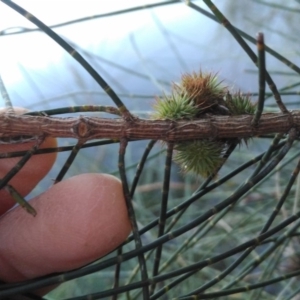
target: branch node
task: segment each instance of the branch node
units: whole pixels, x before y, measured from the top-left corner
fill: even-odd
[[[86,121],[84,117],[80,116],[78,120],[72,127],[72,131],[77,135],[79,139],[86,138],[88,137],[90,130],[89,131],[89,126]]]

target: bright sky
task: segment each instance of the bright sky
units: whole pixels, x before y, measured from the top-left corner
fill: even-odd
[[[181,55],[183,60],[189,61],[189,66],[194,69],[202,68],[219,72],[221,77],[228,79],[240,88],[252,89],[246,81],[240,76],[246,67],[246,63],[253,67],[247,56],[225,30],[219,25],[198,14],[183,3],[178,5],[168,5],[155,10],[147,9],[131,14],[123,14],[116,17],[104,18],[54,29],[58,34],[80,46],[80,49],[90,50],[95,54],[127,66],[133,69],[137,67],[138,55],[134,48],[133,38],[137,48],[147,61],[149,69],[157,71],[155,76],[161,77],[161,73],[168,81],[176,80],[183,68],[179,65],[168,41],[163,34],[163,29],[167,30]],[[52,86],[62,86],[56,93],[62,93],[63,85],[69,84],[73,88],[75,82],[67,82],[65,74],[69,62],[64,59],[62,65],[62,57],[66,53],[46,35],[38,33],[0,36],[0,72],[6,85],[14,92],[18,83],[30,80],[26,76],[28,72],[33,80],[38,77],[40,89],[46,90],[42,83],[47,82],[53,91]],[[162,1],[155,0],[31,0],[19,0],[18,3],[49,26],[60,23],[81,18]],[[17,31],[19,27],[36,28],[33,24],[4,4],[0,1],[0,32],[5,29]],[[23,85],[21,92],[31,98],[30,89],[26,90]],[[222,38],[214,40],[212,33],[222,33]],[[147,73],[142,63],[139,63],[139,71]],[[224,0],[214,0],[217,5],[224,4]],[[129,89],[135,91],[137,84]],[[245,58],[245,63],[236,64]],[[202,5],[203,1],[197,1],[197,5]],[[256,29],[249,32],[255,35]],[[69,68],[68,72],[75,71]],[[173,73],[167,77],[168,73]]]
[[[100,1],[96,0],[78,0],[74,1],[68,0],[34,0],[14,1],[17,3],[47,24],[54,24],[86,16],[90,16],[94,14],[100,14],[118,10],[120,10],[149,3],[149,1],[141,0],[131,0],[127,1],[121,0],[104,0]],[[19,26],[34,27],[33,25],[4,4],[0,3],[0,30],[9,27]],[[150,1],[151,4],[159,1]],[[100,7],[95,11],[96,6]]]
[[[154,51],[157,47],[161,47],[164,38],[161,34],[157,37],[152,33],[159,31],[153,21],[154,17],[163,21],[164,24],[178,24],[178,20],[188,20],[192,11],[184,5],[169,5],[155,10],[155,16],[153,10],[146,9],[136,13],[119,15],[115,17],[96,19],[53,29],[60,35],[72,41],[84,49],[98,49],[101,44],[101,56],[107,57],[107,52],[113,52],[114,44],[117,44],[114,59],[119,59],[122,63],[129,61],[128,57],[136,54],[131,55],[132,47],[128,46],[124,52],[124,38],[136,33],[139,46],[151,43],[146,51]],[[31,79],[35,73],[39,80],[47,77],[47,72],[52,72],[54,67],[61,75],[64,71],[59,70],[62,60],[62,56],[66,53],[52,40],[42,33],[36,33],[0,36],[0,73],[8,89],[13,90],[19,89],[19,83],[26,81],[26,73],[30,74]],[[15,1],[47,25],[49,26],[84,17],[102,14],[161,1],[141,0],[94,0],[78,0],[74,1],[64,0],[57,1],[53,0],[34,1],[30,0]],[[22,28],[37,28],[32,23],[9,7],[0,2],[0,31],[17,32]],[[30,96],[29,91],[22,87],[22,93]],[[181,28],[171,25],[177,33]],[[55,78],[62,85],[61,79]],[[37,83],[42,86],[41,82]]]
[[[61,59],[62,51],[49,37],[23,34],[19,35],[13,35],[4,37],[0,37],[1,54],[0,59],[0,72],[5,79],[5,84],[10,85],[20,80],[22,75],[18,70],[20,65],[27,69],[41,69],[46,68],[49,63],[49,59],[44,58],[48,56],[44,49],[49,49],[50,57],[50,63],[55,64]],[[120,0],[102,0],[104,1],[80,0],[73,1],[65,0],[56,1],[50,0],[37,1],[30,0],[14,1],[49,26],[52,25],[89,16],[125,9],[149,3],[154,3],[159,1],[132,0],[128,1]],[[109,37],[111,40],[120,38],[137,29],[137,23],[139,28],[142,28],[145,23],[143,19],[143,14],[134,14],[134,19],[126,18],[126,22],[122,22],[122,18],[127,16],[118,16],[119,24],[115,24],[109,25],[112,18],[105,18],[107,28],[99,28],[95,38],[95,33],[91,33],[89,22],[80,23],[79,26],[74,25],[62,27],[55,30],[56,32],[65,36],[75,42],[80,39],[80,44],[88,46],[95,42]],[[0,31],[4,30],[13,32],[18,31],[20,27],[29,28],[35,28],[37,27],[5,4],[0,3]],[[169,16],[165,15],[165,19],[177,17],[172,12]],[[150,14],[150,11],[145,10],[144,13]],[[34,50],[32,44],[35,44]]]

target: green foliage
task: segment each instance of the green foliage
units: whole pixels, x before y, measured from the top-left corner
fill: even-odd
[[[249,95],[243,95],[239,92],[236,93],[230,96],[229,92],[226,96],[226,106],[229,110],[231,114],[235,115],[248,114],[254,114],[256,106],[256,104],[252,103],[252,102]]]
[[[175,89],[170,96],[166,96],[166,95],[162,98],[156,97],[156,103],[154,107],[155,112],[153,116],[156,119],[167,119],[171,120],[186,119],[191,119],[195,117],[198,111],[196,107],[189,97],[187,93],[181,94]]]
[[[182,75],[181,82],[178,84],[173,84],[171,94],[170,96],[165,95],[161,98],[157,97],[154,107],[154,113],[153,117],[157,119],[168,119],[172,120],[187,119],[192,119],[197,117],[220,104],[224,104],[224,97],[226,94],[226,89],[218,80],[216,75],[208,73],[207,74],[200,72],[198,73],[194,72],[191,74],[186,74]]]
[[[218,79],[216,74],[206,73],[201,72],[182,75],[181,82],[172,86],[171,96],[164,95],[162,98],[157,98],[154,107],[155,112],[153,117],[157,119],[167,119],[172,120],[201,118],[205,113],[234,115],[247,114],[254,114],[255,110],[255,106],[251,101],[248,95],[243,95],[239,92],[232,95],[228,92],[226,87]],[[227,140],[205,140],[180,143],[175,145],[176,153],[174,157],[174,161],[180,164],[184,173],[191,172],[195,174],[207,177],[215,173],[224,160],[222,156],[228,145]]]
[[[219,168],[223,161],[222,154],[224,147],[222,143],[210,140],[194,140],[196,141],[177,144],[175,148],[177,150],[174,157],[174,161],[181,165],[183,172],[192,172],[200,175],[204,177],[207,177],[211,175]]]

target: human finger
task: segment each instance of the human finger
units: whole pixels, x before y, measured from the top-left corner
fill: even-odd
[[[36,155],[32,156],[24,166],[9,182],[23,197],[30,193],[31,191],[38,183],[49,171],[53,165],[56,159],[56,152],[53,153]],[[35,141],[18,144],[0,144],[0,153],[7,153],[15,151],[23,151],[30,150],[34,145]],[[7,190],[3,189],[0,192],[0,216],[15,204],[15,200],[11,196]],[[21,158],[19,156],[14,158],[6,158],[0,159],[0,178],[2,178],[18,163]],[[55,138],[47,137],[40,147],[40,149],[47,148],[54,148],[57,146],[57,142]],[[16,107],[14,109],[15,113],[20,114],[27,112],[27,109]],[[5,113],[6,109],[1,107],[0,114]]]
[[[0,278],[7,282],[13,282],[25,280],[52,273],[68,271],[85,265],[113,250],[124,241],[130,232],[131,228],[128,216],[121,183],[117,178],[106,174],[82,174],[58,183],[42,194],[29,202],[37,211],[37,216],[33,217],[24,211],[21,207],[17,207],[0,218]]]

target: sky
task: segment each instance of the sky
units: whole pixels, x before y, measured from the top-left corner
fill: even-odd
[[[157,94],[163,90],[153,79],[157,77],[169,82],[176,81],[183,72],[202,69],[217,72],[221,78],[246,92],[257,89],[257,81],[254,75],[245,74],[246,69],[256,70],[252,62],[223,27],[196,13],[183,4],[165,6],[158,9],[148,9],[133,13],[97,19],[54,29],[59,35],[74,43],[82,51],[89,50],[93,57],[92,62],[114,85],[118,92],[145,93]],[[68,93],[75,93],[79,89],[97,90],[91,80],[69,56],[48,37],[39,32],[6,36],[0,36],[0,72],[16,103],[29,105],[29,102],[36,103],[38,98],[43,100]],[[101,14],[158,1],[125,0],[75,0],[50,0],[23,0],[17,2],[45,23],[51,25],[97,14]],[[22,28],[36,28],[33,24],[4,4],[0,2],[0,31],[15,32]],[[248,12],[255,16],[255,22],[246,18],[243,13],[249,16],[247,12],[239,12],[242,21],[239,26],[253,36],[261,29],[260,22],[265,19],[264,7],[256,6],[263,9]],[[124,67],[147,74],[149,78],[148,82],[143,82],[132,76],[108,65],[94,60],[96,56]],[[270,29],[265,39],[275,50],[284,44],[276,42],[283,37]],[[267,56],[268,67],[273,67],[273,61]],[[218,0],[214,1],[219,6],[227,1]],[[201,5],[202,1],[196,1],[197,5]],[[289,51],[287,46],[282,51]],[[279,26],[281,31],[284,26]],[[255,52],[255,46],[251,45]]]
[[[161,51],[166,45],[166,39],[162,31],[168,27],[178,33],[189,26],[192,30],[193,22],[183,22],[187,25],[178,26],[178,20],[188,20],[192,12],[185,5],[175,6],[170,5],[153,10],[148,9],[132,13],[92,20],[53,29],[60,35],[79,46],[82,49],[92,51],[94,54],[132,69],[139,64],[142,72],[152,72],[155,65],[152,60],[147,67],[145,61],[161,58],[165,62],[172,64],[172,71],[176,69],[171,51]],[[64,83],[66,76],[61,76],[71,69],[78,68],[75,62],[66,55],[62,49],[43,33],[39,32],[0,36],[1,53],[0,58],[0,72],[16,104],[20,103],[28,105],[27,101],[36,102],[35,96],[47,98],[68,92],[74,92],[74,88],[64,87],[77,85],[74,78]],[[85,17],[91,17],[96,14],[101,14],[149,3],[155,3],[155,1],[55,1],[24,1],[17,2],[49,26]],[[2,3],[0,3],[0,32],[5,29],[5,33],[21,31],[25,28],[35,28],[35,25]],[[115,74],[113,70],[109,70],[108,76],[112,76],[120,82],[128,80],[128,76]],[[156,71],[164,72],[163,77],[171,77],[174,73],[163,69],[159,65]],[[17,90],[21,90],[26,99],[18,95],[14,96]],[[84,84],[87,89],[91,89],[90,78]],[[41,88],[41,92],[37,94],[37,89],[32,89],[33,84]],[[156,94],[161,88],[155,83],[151,83],[156,89]],[[135,84],[133,88],[142,87],[144,84]],[[201,19],[204,27],[205,19]],[[33,81],[30,87],[28,81]],[[138,92],[132,88],[132,93]],[[144,59],[144,63],[138,63]],[[48,74],[52,74],[51,79]]]

